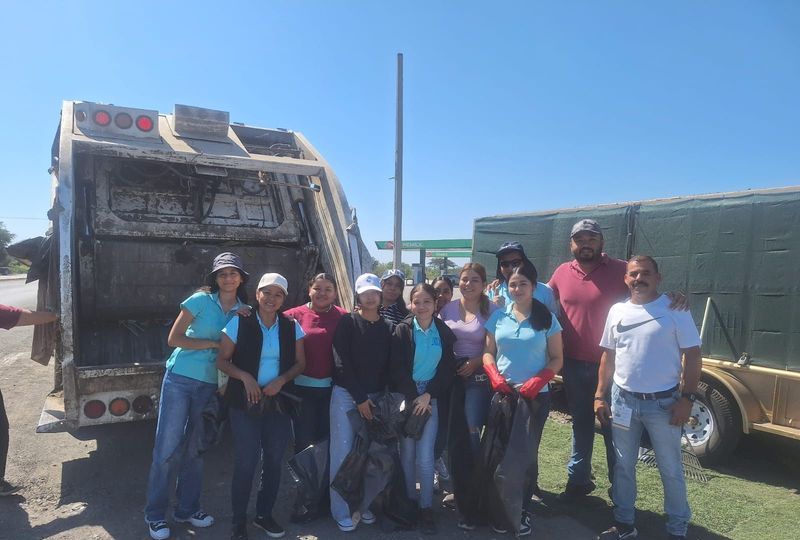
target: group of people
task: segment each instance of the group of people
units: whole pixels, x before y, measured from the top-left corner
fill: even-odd
[[[681,427],[690,415],[700,374],[700,339],[681,295],[661,295],[657,262],[648,256],[637,256],[625,262],[603,254],[603,232],[595,220],[576,222],[569,237],[573,260],[559,266],[545,285],[521,244],[508,241],[497,252],[497,271],[491,283],[481,263],[467,263],[459,273],[460,299],[452,300],[454,284],[445,279],[414,285],[407,305],[402,296],[406,278],[400,270],[360,275],[355,282],[356,308],[350,313],[337,306],[338,292],[335,277],[321,272],[308,283],[308,303],[285,310],[289,281],[278,273],[264,273],[257,282],[255,303],[247,305],[246,285],[250,277],[237,254],[223,253],[216,257],[205,285],[185,300],[167,338],[172,351],[163,380],[145,515],[151,538],[164,540],[171,535],[166,513],[173,487],[177,498],[173,520],[207,528],[215,520],[201,508],[202,458],[199,448],[203,408],[223,390],[235,446],[231,490],[234,540],[247,539],[247,513],[256,466],[262,459],[254,525],[276,539],[286,532],[273,517],[285,448],[293,438],[295,452],[328,438],[330,479],[335,477],[355,441],[352,413],[371,422],[377,397],[390,390],[405,398],[407,414],[422,426],[420,435],[401,437],[398,449],[407,496],[418,503],[418,528],[427,535],[438,532],[433,507],[435,460],[449,448],[455,499],[460,518],[457,526],[468,531],[487,524],[499,533],[531,534],[531,496],[541,495],[538,486],[538,445],[550,407],[550,382],[561,371],[572,420],[573,437],[566,487],[557,498],[570,503],[594,491],[591,461],[596,417],[600,420],[606,444],[615,524],[599,536],[605,540],[635,538],[635,468],[642,431],[649,432],[664,486],[669,538],[685,538],[690,515],[681,465]],[[480,505],[487,477],[476,472],[486,451],[485,433],[492,427],[491,406],[506,395],[532,405],[524,428],[533,444],[523,472],[520,516],[499,515]],[[332,488],[329,494],[330,513],[343,533],[377,520],[369,505],[354,509]],[[0,327],[51,322],[56,316],[0,306]],[[0,464],[4,465],[9,433],[0,396]],[[296,508],[295,519],[313,519],[321,508]],[[14,491],[0,470],[0,495]],[[176,486],[169,486],[170,470],[177,470]]]

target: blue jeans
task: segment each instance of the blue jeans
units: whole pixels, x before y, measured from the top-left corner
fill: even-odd
[[[419,477],[420,488],[419,507],[424,508],[432,508],[435,455],[434,450],[438,428],[438,417],[437,400],[433,398],[430,402],[432,410],[431,414],[423,429],[422,437],[418,441],[405,436],[400,443],[400,456],[408,495],[412,500],[416,499],[416,482]],[[418,381],[416,384],[418,393],[424,393],[429,381]],[[406,403],[406,407],[410,408],[412,404]]]
[[[572,417],[572,453],[567,467],[568,475],[568,483],[577,486],[585,486],[591,482],[591,465],[595,430],[594,397],[598,382],[598,375],[599,365],[566,357],[562,372],[566,391],[569,410]],[[610,427],[602,427],[601,431],[605,443],[609,479],[613,484],[612,475],[615,460]]]
[[[254,415],[238,409],[230,409],[230,419],[234,442],[234,469],[231,488],[233,519],[233,525],[244,525],[247,520],[247,509],[255,471],[260,457],[262,458],[262,467],[256,505],[256,516],[270,516],[274,505],[280,484],[282,459],[290,438],[291,423],[288,415],[274,411]]]
[[[614,514],[616,521],[633,525],[635,518],[636,481],[636,467],[643,428],[647,430],[654,450],[664,490],[664,511],[667,516],[667,533],[680,536],[685,535],[691,515],[688,503],[681,456],[682,427],[669,424],[672,414],[669,409],[675,404],[679,397],[678,390],[670,397],[657,400],[640,400],[613,384],[611,400],[612,416],[616,407],[622,404],[632,409],[631,423],[629,430],[613,425],[613,442],[617,457],[615,466],[612,496],[615,505]]]
[[[204,382],[167,371],[162,384],[157,427],[148,484],[145,517],[148,521],[165,520],[170,494],[169,479],[179,464],[176,489],[177,507],[174,514],[179,518],[187,518],[200,509],[199,500],[202,488],[203,460],[196,450],[199,439],[202,435],[202,410],[217,389],[217,385]]]
[[[356,404],[347,390],[342,387],[334,385],[331,393],[330,416],[330,471],[329,484],[333,481],[343,462],[353,445],[355,434],[347,414],[348,411],[356,409]],[[335,490],[330,488],[331,514],[338,523],[352,518],[349,506]],[[370,393],[367,398],[374,400],[380,393]]]
[[[480,452],[480,440],[482,429],[485,425],[492,396],[492,392],[488,380],[476,381],[473,375],[464,381],[465,393],[464,406],[464,410],[469,431],[470,440],[473,456],[479,456]]]

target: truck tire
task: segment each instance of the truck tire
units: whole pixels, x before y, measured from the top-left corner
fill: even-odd
[[[728,391],[720,385],[710,380],[701,380],[698,385],[698,398],[693,406],[690,419],[685,426],[685,431],[694,452],[703,466],[716,465],[724,462],[735,449],[742,434],[741,417],[737,404]]]

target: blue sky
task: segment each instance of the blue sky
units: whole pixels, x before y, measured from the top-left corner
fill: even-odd
[[[377,257],[388,261],[392,252],[374,252],[374,241],[392,237],[396,52],[405,55],[405,157],[404,238],[470,238],[474,217],[669,196],[800,184],[800,3],[791,1],[615,2],[376,2],[232,2],[225,7],[215,2],[12,2],[4,6],[4,31],[0,36],[1,101],[5,108],[0,136],[0,219],[20,239],[42,233],[48,224],[41,219],[50,205],[49,153],[63,99],[90,100],[170,112],[176,102],[230,111],[232,120],[263,127],[283,127],[303,132],[331,164],[342,181],[351,206],[357,207],[363,236]]]

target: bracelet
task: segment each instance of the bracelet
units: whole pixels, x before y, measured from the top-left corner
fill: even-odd
[[[603,397],[599,397],[595,396],[594,399],[594,401],[605,401],[605,398]]]

